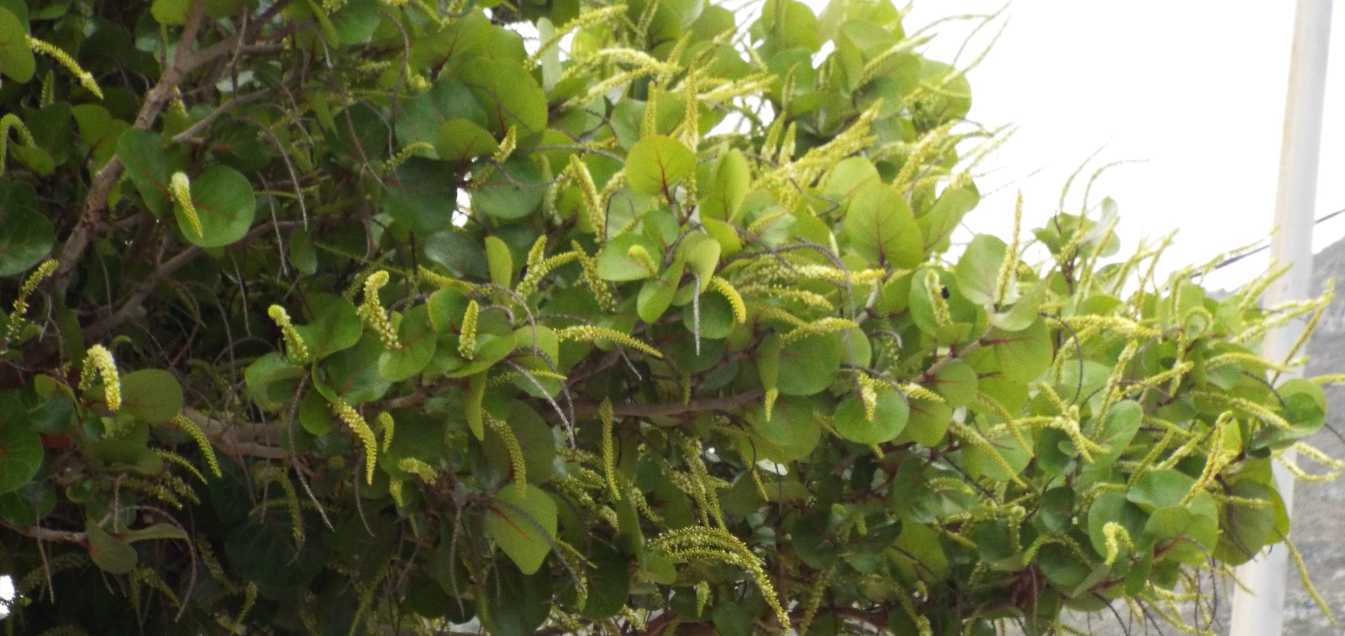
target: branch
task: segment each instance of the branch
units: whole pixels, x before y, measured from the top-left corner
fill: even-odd
[[[158,286],[161,281],[174,273],[202,252],[201,247],[191,246],[163,262],[150,275],[146,277],[114,312],[85,329],[85,338],[90,341],[96,341],[135,315],[143,302]],[[290,222],[269,222],[254,227],[243,237],[232,245],[240,245],[270,231],[277,225],[288,225]]]
[[[205,0],[195,0],[188,12],[182,34],[176,46],[172,64],[164,71],[155,85],[146,95],[133,124],[134,129],[147,130],[153,125],[168,100],[174,95],[178,85],[191,71],[241,45],[247,33],[242,33],[225,47],[213,46],[205,51],[194,52],[195,43],[205,17]],[[114,156],[96,173],[85,199],[79,221],[60,249],[57,258],[59,266],[55,273],[57,296],[63,296],[68,284],[68,275],[74,270],[95,234],[103,216],[110,191],[122,174],[124,166],[118,157]],[[278,2],[272,9],[288,3]]]
[[[65,531],[46,528],[39,526],[20,526],[0,520],[0,525],[24,536],[41,541],[63,542],[81,544],[86,544],[87,536],[84,532]]]
[[[218,448],[226,454],[233,456],[247,456],[271,459],[285,459],[290,456],[289,452],[273,444],[279,444],[278,435],[279,428],[272,424],[241,423],[231,424],[211,417],[192,408],[184,408],[182,414],[198,425]]]

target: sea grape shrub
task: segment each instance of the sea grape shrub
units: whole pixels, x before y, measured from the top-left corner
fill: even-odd
[[[952,246],[954,232],[980,200],[973,169],[1000,137],[965,120],[971,97],[964,70],[924,57],[927,35],[906,33],[901,12],[886,1],[837,0],[818,16],[796,0],[769,0],[749,14],[698,0],[629,1],[159,0],[143,3],[0,1],[0,298],[0,565],[19,589],[5,623],[23,633],[432,633],[474,620],[494,634],[635,631],[982,633],[1007,620],[1034,634],[1056,630],[1061,612],[1121,606],[1172,622],[1201,572],[1226,570],[1290,534],[1270,464],[1290,447],[1336,471],[1340,465],[1299,442],[1324,424],[1323,379],[1278,381],[1299,359],[1267,360],[1255,353],[1267,329],[1322,312],[1325,298],[1264,309],[1257,302],[1274,272],[1223,298],[1198,286],[1209,265],[1155,278],[1163,243],[1120,254],[1111,202],[1070,204],[1041,228]]]

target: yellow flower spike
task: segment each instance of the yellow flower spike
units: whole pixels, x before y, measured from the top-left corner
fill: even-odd
[[[64,67],[76,77],[80,84],[92,93],[99,99],[103,99],[103,94],[93,75],[84,70],[73,58],[62,49],[48,42],[30,36],[26,36],[29,48],[35,53],[51,57],[59,64]]]
[[[286,471],[274,465],[260,464],[253,470],[257,481],[274,483],[280,486],[284,496],[287,510],[290,517],[292,536],[296,545],[303,545],[306,536],[299,501],[296,490]]]
[[[402,470],[415,475],[424,482],[428,484],[432,483],[437,479],[438,475],[437,471],[427,463],[415,457],[408,457],[400,459],[397,466]]]
[[[497,149],[492,158],[497,163],[501,163],[505,162],[516,148],[517,138],[517,132],[516,127],[510,126],[506,132],[505,136],[500,142]]]
[[[1333,626],[1338,624],[1333,612],[1312,581],[1309,575],[1308,570],[1301,553],[1293,541],[1289,537],[1285,537],[1284,542],[1293,559],[1302,584],[1318,607],[1326,616],[1328,620]]]
[[[866,421],[873,422],[876,416],[877,396],[878,398],[877,389],[882,383],[862,372],[858,376],[857,380],[859,385],[861,399],[864,409]]]
[[[385,453],[389,451],[395,434],[395,423],[394,419],[390,413],[383,411],[378,416],[378,420],[382,434],[382,438],[381,451]]]
[[[934,269],[926,270],[924,282],[927,298],[932,308],[936,323],[940,326],[947,326],[952,324],[951,312],[947,300],[942,296],[943,286],[938,274]]]
[[[301,335],[295,327],[285,309],[278,305],[273,304],[268,309],[268,315],[281,330],[287,354],[290,360],[297,364],[306,364],[310,358],[310,352]]]
[[[475,300],[471,300],[465,310],[459,340],[459,353],[464,359],[472,360],[475,354],[477,325],[479,310],[479,305]]]
[[[569,158],[569,163],[566,170],[571,178],[575,179],[578,183],[584,204],[584,212],[588,221],[595,233],[599,236],[605,236],[605,208],[602,195],[598,191],[586,164],[577,155],[573,154]]]
[[[637,243],[630,246],[627,251],[627,256],[636,261],[645,269],[648,274],[656,276],[659,272],[659,266],[657,262],[643,246]]]
[[[492,429],[500,436],[508,455],[511,466],[512,479],[519,492],[523,492],[526,488],[526,460],[517,437],[505,421],[487,415],[487,420]]]
[[[858,328],[858,324],[848,319],[833,317],[826,317],[810,322],[806,322],[783,336],[780,344],[786,346],[804,338],[814,335],[819,335]]]
[[[56,270],[59,262],[54,259],[47,259],[31,272],[21,285],[17,295],[12,305],[12,311],[9,317],[6,335],[6,340],[11,340],[16,337],[26,321],[24,319],[29,307],[28,299],[38,286]]]
[[[614,434],[614,420],[613,407],[609,399],[604,399],[600,405],[598,413],[602,426],[602,461],[605,480],[610,493],[614,501],[620,501],[621,499],[616,477],[616,458]]]
[[[770,421],[772,419],[773,407],[779,396],[779,390],[773,387],[765,391],[763,409],[766,421]]]
[[[705,561],[725,563],[746,570],[752,577],[782,627],[791,625],[788,614],[780,601],[773,584],[765,572],[762,561],[740,539],[723,529],[698,526],[690,526],[667,531],[652,540],[652,545],[677,561]]]
[[[53,72],[48,71],[43,78],[39,103],[40,108],[46,108],[55,102],[55,77]]]
[[[1001,305],[1007,297],[1018,265],[1018,256],[1023,208],[1023,197],[1020,190],[1017,197],[1014,212],[1014,220],[1010,243],[998,273],[993,301],[996,306]]]
[[[185,173],[178,171],[171,176],[169,190],[172,197],[187,219],[192,230],[197,238],[204,238],[204,233],[202,223],[192,200],[189,177]]]
[[[530,264],[526,274],[516,289],[517,294],[525,298],[537,290],[538,283],[545,277],[558,268],[580,259],[580,254],[572,251],[562,253],[540,261],[534,265]]]
[[[406,145],[384,163],[384,168],[385,172],[391,173],[412,157],[419,151],[424,150],[434,150],[434,146],[431,143],[423,141],[417,141]]]
[[[0,117],[0,177],[5,174],[5,161],[8,149],[9,138],[11,130],[17,132],[19,144],[25,147],[35,146],[35,141],[30,131],[21,119],[11,112]]]
[[[365,280],[363,291],[363,299],[357,313],[378,335],[385,347],[391,350],[400,350],[402,346],[386,311],[381,304],[378,292],[389,280],[389,273],[385,270],[378,270],[369,275]]]
[[[605,311],[611,312],[615,311],[617,304],[608,283],[598,275],[597,270],[596,259],[588,255],[577,241],[572,241],[571,246],[581,267],[581,271],[584,282],[593,294],[599,306]]]
[[[174,452],[162,449],[154,449],[153,453],[162,460],[173,464],[185,470],[199,481],[205,483],[208,481],[205,475],[194,465],[184,457]]]
[[[92,386],[95,375],[101,379],[104,384],[104,393],[106,406],[111,411],[115,412],[119,410],[121,402],[120,382],[114,359],[110,351],[98,343],[88,349],[84,360],[79,387],[80,392],[86,390]]]
[[[404,488],[404,480],[396,478],[390,478],[388,482],[388,493],[393,500],[396,507],[400,509],[405,507],[403,486]]]
[[[171,422],[189,436],[197,446],[204,458],[211,473],[218,478],[222,476],[222,472],[216,456],[205,432],[192,420],[184,415],[180,414],[173,417]]]
[[[601,341],[605,341],[639,351],[659,359],[663,358],[662,353],[652,346],[631,336],[611,328],[592,325],[581,325],[563,328],[556,332],[557,339],[562,342],[569,340],[595,343]]]
[[[746,306],[742,297],[730,282],[719,276],[714,276],[710,279],[708,287],[725,298],[730,304],[735,322],[739,324],[744,324],[747,320],[747,311]]]
[[[349,404],[339,397],[330,402],[330,407],[334,413],[340,419],[348,426],[361,445],[365,456],[365,463],[366,483],[371,484],[377,460],[378,447],[374,433],[360,413]]]

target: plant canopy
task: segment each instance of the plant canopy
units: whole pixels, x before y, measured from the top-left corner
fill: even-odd
[[[1198,595],[1198,575],[1225,571],[1290,535],[1270,465],[1283,460],[1301,477],[1329,476],[1342,465],[1301,442],[1325,422],[1324,378],[1279,380],[1302,359],[1268,360],[1256,353],[1266,330],[1303,317],[1315,324],[1330,297],[1262,309],[1258,299],[1277,271],[1221,297],[1198,284],[1215,263],[1155,276],[1167,240],[1120,252],[1114,202],[1066,199],[1042,228],[1021,228],[1021,199],[1012,236],[953,235],[980,200],[974,169],[1004,136],[968,121],[967,69],[924,57],[928,32],[909,33],[888,0],[836,0],[819,15],[797,0],[768,0],[746,13],[700,0],[153,0],[0,0],[0,568],[18,587],[4,623],[10,633],[440,634],[471,620],[493,634],[619,633],[984,634],[1007,621],[1034,635],[1060,630],[1063,611],[1126,611],[1181,624],[1178,601]],[[1291,447],[1325,467],[1310,473],[1280,455]]]

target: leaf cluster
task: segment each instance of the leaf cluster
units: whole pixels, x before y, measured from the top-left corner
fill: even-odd
[[[1010,620],[1032,635],[1060,629],[1061,612],[1123,606],[1153,621],[1176,621],[1201,572],[1223,572],[1290,534],[1270,466],[1291,447],[1337,471],[1341,465],[1300,443],[1326,421],[1321,382],[1277,378],[1301,360],[1267,360],[1255,354],[1266,330],[1306,316],[1314,325],[1328,298],[1263,309],[1257,301],[1275,272],[1228,296],[1207,294],[1194,267],[1160,281],[1152,274],[1166,243],[1118,256],[1113,203],[1065,205],[1044,227],[952,246],[953,233],[980,201],[974,167],[1001,137],[965,120],[972,98],[965,71],[922,55],[927,36],[905,32],[902,13],[885,0],[836,0],[818,16],[797,0],[767,0],[754,19],[705,1],[161,0],[142,2],[0,0],[0,299],[0,567],[17,581],[9,622],[26,632],[438,633],[474,619],[493,634],[644,632],[982,633]]]

